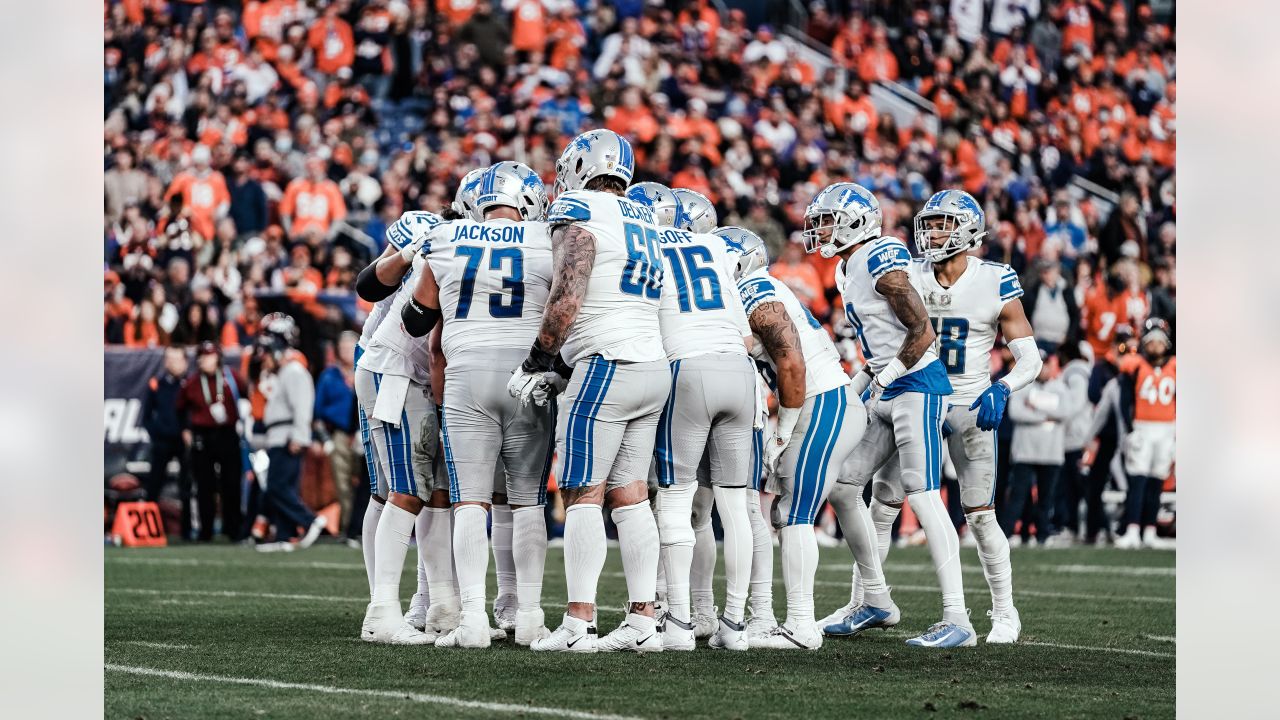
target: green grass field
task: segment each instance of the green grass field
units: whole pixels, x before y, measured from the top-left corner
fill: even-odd
[[[504,642],[484,651],[376,646],[357,640],[368,591],[359,551],[327,544],[294,554],[268,556],[229,546],[105,550],[105,716],[112,718],[342,718],[439,717],[792,718],[964,717],[1147,718],[1175,716],[1175,555],[1170,552],[1129,552],[1106,549],[1013,550],[1015,598],[1023,619],[1022,644],[940,651],[909,648],[902,642],[940,617],[940,600],[925,548],[894,549],[885,568],[904,618],[899,628],[854,639],[829,639],[819,652],[751,651],[582,656],[534,653]],[[816,590],[819,617],[847,601],[849,556],[845,548],[823,549]],[[601,634],[620,622],[625,592],[617,550],[612,548],[600,589]],[[990,601],[974,550],[964,550],[965,585],[976,628],[985,638]],[[544,602],[550,627],[558,624],[564,596],[562,554],[553,548],[548,557]],[[775,604],[782,616],[784,598],[780,576],[775,582]],[[415,573],[410,565],[403,577],[406,604]]]

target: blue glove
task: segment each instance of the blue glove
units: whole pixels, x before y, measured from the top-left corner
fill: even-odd
[[[984,391],[968,409],[977,411],[977,425],[981,430],[988,431],[994,430],[1000,425],[1010,394],[1009,387],[1002,382],[996,382]]]

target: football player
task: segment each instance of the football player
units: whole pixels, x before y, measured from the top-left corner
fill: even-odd
[[[919,293],[910,285],[910,254],[901,239],[880,236],[882,220],[878,200],[866,189],[854,183],[834,183],[818,193],[805,211],[804,240],[807,252],[842,258],[834,273],[848,318],[868,364],[853,379],[859,392],[866,391],[870,424],[850,462],[841,470],[839,483],[831,498],[865,585],[864,603],[844,621],[840,634],[854,634],[871,627],[890,627],[901,617],[882,575],[874,527],[861,495],[867,482],[897,451],[902,488],[927,537],[943,595],[944,619],[907,644],[929,647],[971,646],[977,642],[964,602],[958,537],[940,497],[944,400],[951,392],[951,384],[934,348],[936,336]]]
[[[454,512],[453,550],[462,606],[459,627],[436,640],[437,647],[488,647],[492,638],[484,608],[488,552],[487,524],[491,498],[495,498],[495,472],[501,470],[505,492],[494,499],[509,502],[511,537],[506,541],[513,558],[518,608],[514,620],[516,643],[524,645],[547,635],[540,600],[547,539],[543,512],[553,419],[553,404],[523,406],[504,391],[507,369],[522,360],[538,329],[551,280],[551,244],[544,218],[547,204],[546,188],[533,170],[519,162],[497,162],[482,175],[473,206],[484,215],[484,222],[461,220],[435,228],[422,247],[428,263],[401,315],[406,332],[422,338],[444,317],[440,342],[445,361],[443,420],[444,454]],[[494,514],[496,564],[499,516]]]
[[[428,393],[429,359],[426,340],[410,337],[397,319],[412,290],[401,290],[421,269],[426,260],[419,254],[428,229],[442,222],[437,215],[422,213],[410,239],[398,251],[381,258],[362,271],[356,285],[361,297],[374,303],[395,296],[386,312],[393,320],[379,323],[357,367],[355,381],[380,471],[386,476],[390,492],[380,519],[374,543],[374,591],[361,628],[363,640],[399,644],[428,644],[434,640],[433,634],[421,632],[400,616],[399,581],[408,544],[419,514],[435,488],[430,468],[415,467],[414,454],[424,447],[428,456],[435,454],[435,409]],[[456,626],[457,604],[451,559],[446,555],[447,566],[435,560],[437,543],[431,543],[429,530],[418,534],[420,552],[426,552],[426,569],[432,597],[440,608],[436,632]]]
[[[839,469],[861,438],[867,423],[864,409],[841,366],[838,353],[829,335],[788,287],[768,274],[768,254],[761,239],[738,228],[722,228],[720,233],[733,233],[744,239],[726,244],[738,254],[738,286],[753,335],[752,355],[766,363],[780,404],[776,435],[765,443],[765,464],[776,476],[782,490],[772,505],[773,522],[780,530],[783,572],[787,596],[787,620],[763,638],[748,638],[752,647],[817,650],[823,639],[815,624],[813,612],[813,585],[818,563],[818,548],[812,525],[833,484]]]
[[[555,445],[562,464],[557,479],[567,507],[564,538],[568,607],[562,623],[549,637],[531,643],[533,650],[583,652],[610,650],[661,651],[661,636],[655,631],[654,604],[659,547],[657,527],[648,500],[646,476],[652,458],[657,424],[668,396],[671,374],[663,347],[658,314],[663,288],[663,268],[653,210],[623,196],[633,176],[633,151],[627,140],[608,130],[593,130],[572,139],[557,162],[556,197],[547,215],[552,229],[553,281],[536,341],[508,383],[509,392],[527,402],[557,387],[557,355],[574,368],[562,399],[568,410],[558,414]],[[602,508],[606,500],[612,508],[630,603],[624,623],[598,642],[594,632],[596,589],[607,553]]]
[[[373,336],[386,318],[399,290],[388,294],[375,275],[378,262],[402,252],[412,242],[417,234],[440,222],[440,218],[432,213],[421,211],[405,212],[388,230],[386,236],[388,243],[381,256],[362,271],[357,280],[357,292],[364,299],[374,296],[383,297],[375,302],[364,322],[355,353],[356,369],[360,369],[360,359],[373,340]],[[373,593],[376,543],[376,533],[389,489],[387,471],[379,466],[373,438],[370,434],[366,406],[372,407],[377,398],[373,383],[357,384],[355,388],[360,426],[371,490],[371,499],[363,519],[362,532],[362,547],[371,598]],[[421,630],[422,620],[414,622],[413,617],[425,618],[429,596],[425,568],[425,547],[419,544],[418,587],[412,599],[407,619]],[[403,266],[402,286],[409,278],[409,264]]]
[[[968,254],[978,248],[986,234],[984,214],[976,200],[963,190],[944,190],[931,196],[915,219],[915,241],[920,257],[912,260],[908,271],[912,285],[920,294],[938,338],[938,352],[953,387],[945,417],[949,455],[956,468],[962,504],[992,596],[992,627],[987,643],[1016,643],[1021,627],[1018,613],[1012,602],[1012,578],[1008,542],[994,515],[996,436],[1010,394],[1034,380],[1041,370],[1040,356],[1020,299],[1023,293],[1016,273],[1008,265],[980,260]],[[877,532],[881,563],[888,552],[891,527],[901,508],[901,488],[876,482],[870,513]],[[1010,372],[998,382],[990,382],[990,356],[998,332],[1002,334],[1016,362]],[[841,618],[833,619],[835,633],[842,631]],[[845,617],[857,608],[846,607]]]
[[[695,627],[691,621],[688,579],[693,561],[695,535],[691,520],[699,470],[705,463],[708,482],[720,508],[725,534],[727,595],[725,611],[709,644],[714,648],[747,650],[744,617],[751,557],[750,523],[745,499],[750,473],[752,427],[755,418],[754,365],[747,353],[750,331],[729,267],[736,266],[721,238],[666,227],[658,234],[664,265],[664,288],[659,321],[671,372],[671,392],[659,423],[656,450],[659,489],[658,522],[667,587],[668,610],[662,621],[663,651],[695,649]],[[640,203],[656,196],[652,206],[661,224],[668,219],[659,209],[679,208],[674,195],[664,186],[644,188]],[[714,538],[710,543],[714,560]]]
[[[1120,416],[1127,432],[1124,442],[1124,465],[1129,484],[1124,513],[1125,531],[1115,540],[1115,546],[1129,549],[1140,547],[1167,549],[1168,543],[1157,536],[1155,524],[1164,482],[1172,468],[1175,454],[1176,382],[1176,358],[1173,354],[1168,324],[1161,318],[1151,318],[1145,322],[1138,354],[1126,357],[1121,363],[1121,372],[1113,382],[1119,384]]]

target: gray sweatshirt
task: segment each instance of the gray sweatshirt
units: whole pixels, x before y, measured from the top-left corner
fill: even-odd
[[[1036,381],[1016,392],[1010,398],[1007,410],[1011,421],[1015,423],[1010,451],[1010,462],[1052,465],[1060,465],[1064,462],[1065,421],[1079,411],[1079,404],[1060,377],[1044,382]]]
[[[314,398],[314,386],[310,374],[298,361],[285,362],[272,379],[274,388],[268,395],[264,410],[263,422],[266,427],[265,444],[267,448],[283,447],[291,441],[304,446],[310,443],[312,436],[312,426]]]
[[[1068,452],[1082,450],[1091,438],[1090,430],[1093,417],[1093,409],[1088,400],[1088,389],[1091,367],[1087,360],[1077,359],[1067,364],[1060,377],[1078,410],[1074,415],[1065,419],[1065,430],[1064,449]]]

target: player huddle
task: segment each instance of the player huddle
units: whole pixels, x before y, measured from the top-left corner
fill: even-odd
[[[963,191],[945,190],[932,196],[915,219],[916,260],[900,239],[881,236],[881,212],[875,196],[855,183],[834,183],[816,195],[805,212],[804,249],[840,259],[835,279],[866,365],[849,378],[830,337],[786,285],[770,277],[765,243],[743,227],[717,227],[714,206],[697,192],[648,183],[632,185],[633,155],[628,141],[605,129],[575,137],[558,160],[554,202],[532,169],[509,160],[467,174],[445,216],[409,211],[390,229],[388,251],[359,275],[357,291],[373,304],[357,355],[356,388],[374,498],[363,522],[371,600],[360,633],[366,641],[480,649],[514,631],[514,641],[538,651],[582,652],[692,650],[703,636],[713,649],[817,649],[824,639],[900,623],[882,567],[894,518],[906,501],[924,528],[942,592],[942,618],[907,643],[927,647],[973,646],[978,640],[964,600],[957,535],[939,495],[944,442],[958,471],[962,500],[992,596],[988,642],[1016,642],[1021,624],[1012,600],[1009,549],[993,510],[996,433],[1009,395],[1037,378],[1042,363],[1019,299],[1023,292],[1011,268],[970,257],[986,234],[980,205]],[[819,552],[812,525],[824,501],[833,505],[855,559],[850,603],[816,621],[812,593]],[[545,627],[541,599],[547,540],[543,505],[552,458],[565,505],[564,552],[568,607],[554,632]],[[624,621],[606,635],[597,633],[596,594],[606,555],[605,510],[616,527],[629,603]],[[711,581],[716,549],[709,522],[713,503],[721,518],[726,582],[723,611],[712,606]],[[419,590],[402,616],[398,587],[410,537],[417,533]],[[772,605],[772,524],[779,532],[787,614],[778,624]],[[988,357],[1001,331],[1016,361],[1002,381],[991,383]],[[485,599],[490,520],[498,586],[491,627]],[[777,399],[777,426],[770,428],[767,394]],[[866,506],[862,491],[873,479],[873,501]]]

